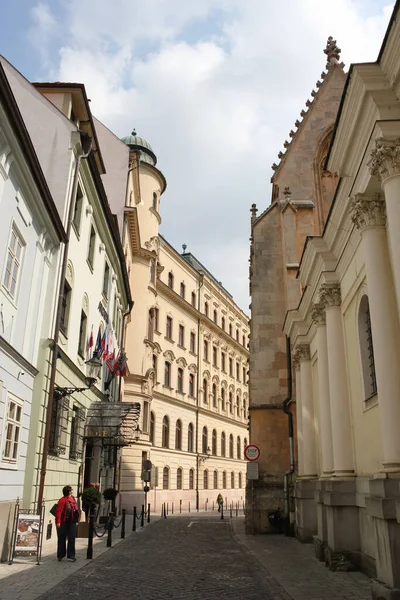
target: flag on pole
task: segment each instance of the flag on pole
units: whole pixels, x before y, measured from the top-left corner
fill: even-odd
[[[88,354],[90,350],[93,346],[94,344],[93,329],[93,325],[91,331],[89,338],[88,339],[87,348],[87,352]]]
[[[106,360],[106,363],[107,367],[113,376],[114,374],[115,363],[116,363],[114,351],[113,352],[109,354]]]
[[[119,373],[120,377],[125,377],[127,374],[127,366],[126,355],[127,354],[123,353],[120,355],[119,362]]]
[[[102,342],[101,329],[99,326],[97,337],[94,351],[94,355],[95,355],[99,358],[101,357],[102,351]]]

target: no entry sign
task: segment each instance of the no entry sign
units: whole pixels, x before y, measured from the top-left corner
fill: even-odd
[[[254,462],[259,460],[260,456],[260,450],[258,446],[254,444],[250,444],[245,447],[244,452],[245,459],[251,462]]]

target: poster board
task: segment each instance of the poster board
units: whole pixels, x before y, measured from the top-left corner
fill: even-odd
[[[20,508],[18,499],[16,505],[14,518],[13,531],[8,564],[12,565],[14,557],[19,556],[36,556],[37,560],[37,564],[40,564],[42,545],[44,518],[44,506],[39,515],[35,510],[27,510]]]

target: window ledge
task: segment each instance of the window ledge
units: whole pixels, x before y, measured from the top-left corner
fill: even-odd
[[[183,392],[179,390],[176,390],[176,393],[183,397],[186,396],[186,393]]]
[[[197,354],[195,352],[191,351],[189,351],[189,355],[190,354],[193,356],[197,357]]]
[[[181,346],[178,342],[177,347],[178,347],[183,350],[186,351],[186,349],[182,344]]]
[[[188,398],[195,400],[196,398],[194,395],[188,394]]]
[[[363,412],[364,412],[378,405],[378,394],[374,394],[374,395],[364,400],[363,407]]]
[[[14,471],[18,470],[18,467],[17,460],[9,460],[5,458],[3,458],[0,462],[0,469],[9,470],[14,470]]]
[[[166,390],[173,391],[174,388],[171,387],[166,385],[163,385],[163,389]]]
[[[173,344],[175,344],[175,341],[171,338],[167,336],[164,336],[164,339],[168,341]]]

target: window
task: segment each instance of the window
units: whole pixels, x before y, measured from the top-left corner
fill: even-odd
[[[224,331],[225,329],[225,319],[224,315],[221,319],[221,327]]]
[[[377,393],[377,388],[375,367],[373,341],[372,334],[368,296],[364,295],[361,300],[359,310],[358,320],[359,338],[360,349],[362,369],[364,388],[364,395],[366,401]]]
[[[91,227],[90,233],[89,246],[87,260],[91,269],[93,269],[94,263],[95,244],[96,242],[96,234],[93,225]]]
[[[194,488],[194,469],[190,469],[189,472],[189,489],[193,490]]]
[[[223,475],[223,482],[222,486],[224,490],[225,489],[227,488],[227,482],[226,473],[224,470]]]
[[[163,489],[169,489],[169,469],[168,467],[164,467],[163,470]]]
[[[178,468],[177,471],[177,489],[182,489],[182,468]]]
[[[232,392],[229,392],[229,411],[232,415],[233,413],[233,396]]]
[[[71,420],[70,441],[69,458],[76,460],[81,459],[83,455],[84,425],[85,421],[85,413],[84,409],[74,405],[73,408]]]
[[[165,448],[169,448],[169,418],[166,416],[164,416],[162,426],[162,447]]]
[[[246,448],[248,444],[247,443],[247,438],[244,438],[244,448]]]
[[[184,347],[184,326],[180,324],[179,326],[178,341],[178,345]]]
[[[208,302],[205,302],[204,307],[204,313],[208,318],[209,311],[209,307]]]
[[[232,336],[232,324],[229,324],[229,335]]]
[[[231,358],[229,358],[229,374],[232,378],[233,376],[233,359]]]
[[[216,325],[217,323],[217,310],[214,310],[213,313],[213,320]]]
[[[231,489],[234,489],[235,487],[235,476],[234,472],[231,472]]]
[[[216,367],[217,367],[217,347],[213,346],[213,366]]]
[[[154,259],[151,259],[150,268],[150,280],[152,284],[155,284],[156,282],[156,259],[152,258]]]
[[[7,254],[7,258],[3,283],[9,294],[14,298],[16,297],[20,274],[21,269],[23,248],[24,245],[15,228],[13,226],[11,233]]]
[[[20,439],[20,435],[22,415],[22,406],[14,400],[10,398],[9,400],[7,418],[5,432],[5,442],[3,452],[3,460],[16,462],[18,458],[18,452]]]
[[[239,394],[236,398],[236,413],[237,417],[240,417],[240,399]]]
[[[157,210],[157,193],[155,192],[153,192],[153,201],[152,205],[154,210]]]
[[[223,372],[226,372],[226,354],[223,352],[221,352],[221,368]]]
[[[150,309],[148,315],[148,339],[149,341],[153,341],[154,337],[154,309]]]
[[[155,445],[155,416],[154,412],[151,412],[150,417],[150,443],[153,445]]]
[[[174,281],[174,277],[172,272],[171,270],[168,274],[168,288],[169,286],[172,290],[173,289]]]
[[[245,348],[246,343],[245,342],[245,335],[243,335],[242,338],[242,344]]]
[[[212,455],[215,456],[217,455],[217,433],[215,429],[213,429],[212,434]]]
[[[203,486],[204,490],[208,490],[208,470],[205,470],[203,474]]]
[[[206,404],[208,404],[208,384],[207,379],[203,379],[203,402]]]
[[[193,425],[191,422],[188,427],[188,452],[193,452],[193,434],[194,430]]]
[[[221,407],[222,411],[225,411],[226,407],[225,406],[225,389],[223,388],[221,388]]]
[[[213,481],[214,489],[218,489],[218,471],[214,471],[213,476]]]
[[[172,329],[173,321],[172,317],[168,316],[167,315],[166,322],[166,336],[168,339],[172,339]]]
[[[73,225],[77,233],[79,234],[80,230],[81,217],[83,204],[83,194],[80,186],[78,185],[77,193],[76,196],[75,201],[73,221]]]
[[[183,391],[183,370],[182,368],[178,368],[177,373],[177,391],[182,393]]]
[[[182,282],[181,281],[180,288],[180,294],[181,298],[185,299],[185,284]]]
[[[229,456],[230,458],[234,458],[234,443],[233,436],[234,435],[230,434],[229,441]]]
[[[175,449],[180,450],[182,450],[182,422],[179,418],[176,422],[175,433]]]
[[[195,354],[195,348],[196,340],[196,336],[194,332],[191,332],[190,335],[190,352],[194,354]]]
[[[240,381],[240,366],[238,362],[236,362],[236,377],[237,381]]]
[[[154,331],[159,331],[159,310],[156,306],[153,310],[154,312]]]
[[[189,396],[194,397],[194,374],[190,373],[189,376]]]
[[[208,434],[207,427],[204,426],[202,432],[202,452],[203,454],[207,454],[208,442]]]
[[[68,420],[69,404],[69,397],[62,397],[56,393],[54,393],[51,418],[51,426],[49,444],[49,453],[53,455],[57,455],[65,454],[67,443]]]
[[[246,367],[243,367],[242,369],[243,383],[246,384]]]
[[[212,387],[212,393],[213,407],[217,408],[217,387],[215,383],[214,383]]]
[[[87,321],[87,317],[86,313],[82,310],[81,312],[80,325],[79,335],[78,352],[79,356],[84,359],[85,358],[86,346],[87,344],[86,339]]]
[[[167,361],[165,361],[164,378],[164,386],[167,387],[172,387],[170,386],[171,378],[171,364]]]
[[[236,341],[239,342],[239,331],[240,330],[236,329]]]
[[[240,459],[241,459],[241,440],[239,435],[237,438],[237,458]]]
[[[224,432],[222,432],[221,437],[221,456],[224,457],[225,457],[226,453],[226,437]]]
[[[155,379],[154,383],[156,383],[157,379],[157,374],[158,358],[156,354],[153,354],[153,361],[152,359],[153,368],[155,372]]]
[[[192,306],[196,308],[196,293],[194,292],[192,292],[191,296],[191,300]]]
[[[72,288],[71,287],[67,280],[65,280],[64,283],[63,296],[62,301],[61,314],[60,329],[65,336],[67,334],[69,318],[71,299]]]
[[[238,486],[240,490],[242,487],[242,474],[243,473],[239,472],[238,477]]]
[[[108,300],[109,286],[110,272],[110,268],[106,260],[105,264],[103,282],[103,288],[102,292],[104,297]]]
[[[204,360],[208,361],[208,341],[204,340],[204,345],[203,343],[204,349]]]

